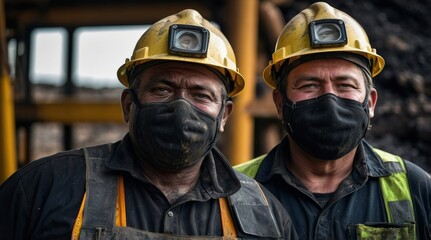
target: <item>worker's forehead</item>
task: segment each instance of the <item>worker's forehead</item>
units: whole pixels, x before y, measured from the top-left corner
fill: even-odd
[[[204,65],[200,64],[183,62],[175,61],[168,61],[170,62],[166,62],[159,64],[153,66],[145,69],[146,74],[147,73],[158,72],[165,72],[174,71],[179,72],[194,73],[199,74],[206,75],[209,77],[216,76],[209,68]]]
[[[176,84],[182,83],[204,85],[212,86],[218,88],[225,88],[225,85],[221,77],[217,75],[214,71],[204,65],[200,64],[177,62],[171,61],[173,62],[166,62],[142,69],[136,76],[136,81],[138,81],[138,86],[152,82],[155,83],[154,81],[161,82],[159,81],[165,82],[169,81],[172,82],[176,82]]]
[[[359,66],[356,64],[344,59],[338,58],[327,58],[323,59],[316,59],[307,61],[298,65],[296,68],[301,68],[299,67],[306,68],[326,67],[328,68],[354,68],[359,70]]]
[[[168,61],[162,63],[156,64],[148,67],[144,66],[139,71],[139,65],[138,68],[137,79],[141,82],[149,79],[153,79],[158,76],[173,80],[176,79],[180,79],[185,80],[189,79],[195,82],[201,82],[219,84],[225,88],[225,84],[220,72],[219,74],[216,70],[202,64],[174,61]]]

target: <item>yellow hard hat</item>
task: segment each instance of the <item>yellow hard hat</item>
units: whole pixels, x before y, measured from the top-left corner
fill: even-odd
[[[237,67],[235,55],[233,50],[229,42],[220,30],[202,17],[197,11],[191,9],[187,9],[162,19],[151,26],[141,37],[138,41],[131,57],[118,69],[117,74],[118,78],[123,85],[128,87],[131,79],[129,79],[130,73],[135,66],[153,61],[178,61],[202,64],[218,71],[228,79],[229,92],[229,96],[233,96],[239,93],[244,87],[244,80]]]
[[[343,12],[330,6],[329,4],[322,2],[317,2],[301,12],[291,19],[285,26],[276,43],[275,51],[272,55],[272,59],[264,70],[263,77],[266,83],[271,87],[276,88],[276,82],[275,73],[279,72],[283,63],[288,60],[287,64],[291,64],[293,61],[298,60],[301,56],[322,53],[351,53],[360,55],[364,57],[368,60],[371,74],[373,77],[382,71],[385,63],[384,59],[376,53],[376,49],[372,48],[366,33],[359,23],[350,16]]]

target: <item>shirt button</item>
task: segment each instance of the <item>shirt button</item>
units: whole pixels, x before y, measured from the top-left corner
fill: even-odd
[[[172,217],[174,215],[172,211],[170,211],[166,214],[170,217]]]

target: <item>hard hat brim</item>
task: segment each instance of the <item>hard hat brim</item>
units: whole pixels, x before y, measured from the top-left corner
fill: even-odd
[[[218,66],[218,63],[211,64],[211,63],[202,64],[201,61],[191,58],[178,57],[178,59],[174,59],[177,57],[170,55],[164,56],[166,57],[160,56],[156,56],[152,58],[139,59],[135,60],[128,61],[119,67],[117,71],[117,76],[119,80],[125,87],[129,87],[129,79],[128,73],[132,67],[135,67],[142,64],[148,63],[152,61],[169,61],[186,62],[200,64],[213,68],[225,75],[226,69],[229,73],[231,78],[235,82],[233,90],[232,88],[228,94],[231,98],[235,96],[244,89],[245,83],[243,76],[239,72],[238,70],[236,71]]]

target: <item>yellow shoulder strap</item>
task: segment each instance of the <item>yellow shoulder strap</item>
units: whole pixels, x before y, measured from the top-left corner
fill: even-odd
[[[237,235],[236,229],[234,225],[230,210],[228,206],[228,202],[226,198],[219,198],[219,202],[221,218],[222,223],[223,235],[223,239],[236,239]]]
[[[119,188],[118,193],[116,207],[116,226],[124,227],[127,226],[126,217],[126,209],[125,198],[124,183],[123,178],[121,175],[119,178],[118,190]]]
[[[86,197],[86,193],[84,193],[83,200],[82,200],[80,208],[74,224],[72,232],[72,240],[78,240],[79,238],[79,234],[81,230],[82,227],[83,213],[85,202]]]

